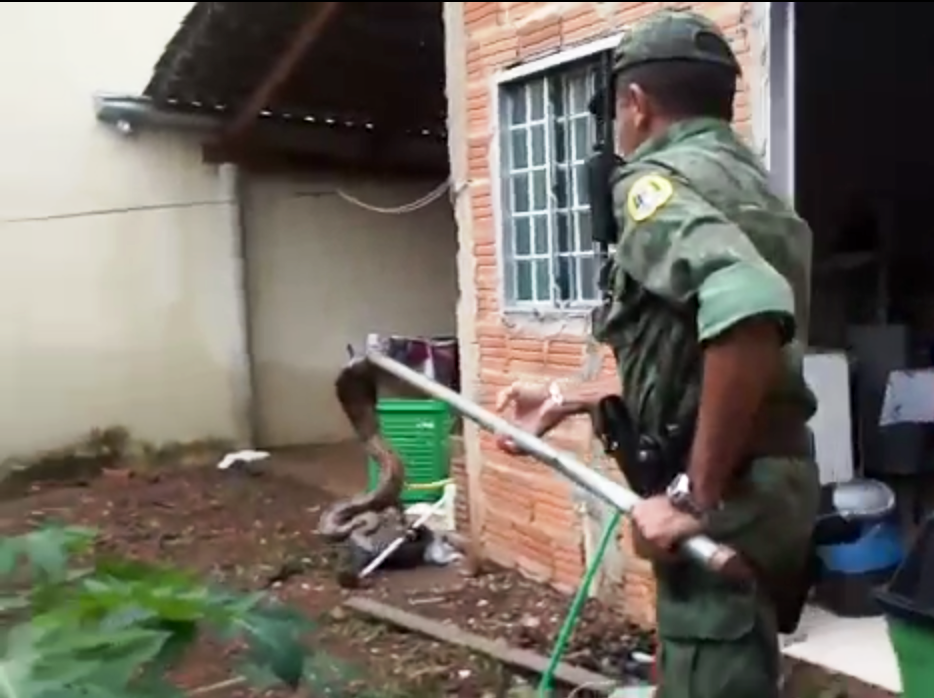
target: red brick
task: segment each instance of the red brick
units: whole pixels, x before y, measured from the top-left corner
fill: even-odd
[[[528,485],[519,478],[503,470],[484,467],[480,475],[480,484],[483,494],[483,500],[488,510],[496,512],[499,516],[513,524],[522,524],[530,522],[532,518],[532,500],[528,495]]]
[[[538,55],[560,47],[562,39],[562,19],[556,16],[525,25],[518,31],[519,57],[523,58]]]
[[[517,563],[521,570],[543,581],[549,581],[553,578],[554,566],[554,556],[551,536],[540,530],[537,526],[530,524],[518,524],[514,526],[517,536]]]

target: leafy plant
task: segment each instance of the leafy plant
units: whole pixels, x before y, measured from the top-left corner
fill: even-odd
[[[259,594],[239,594],[209,587],[190,574],[174,568],[119,559],[98,559],[86,568],[74,567],[76,555],[89,551],[97,534],[85,528],[49,526],[22,536],[0,539],[0,577],[6,581],[6,593],[0,600],[0,698],[180,698],[186,694],[168,680],[167,675],[180,664],[196,641],[207,633],[224,642],[234,642],[245,647],[240,676],[263,685],[282,684],[295,688],[320,671],[321,658],[310,657],[303,639],[311,626],[305,618],[283,605],[272,603]]]

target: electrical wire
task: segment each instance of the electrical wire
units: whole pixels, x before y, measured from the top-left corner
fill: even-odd
[[[134,205],[110,208],[84,210],[43,215],[6,218],[0,219],[0,224],[17,224],[92,217],[113,215],[133,212],[152,211],[228,205],[236,203],[232,200],[224,199],[211,199],[207,200]]]
[[[0,224],[16,224],[93,217],[115,215],[124,213],[180,209],[233,204],[234,200],[222,199],[209,199],[166,203],[133,205],[108,208],[83,210],[42,215],[5,218],[0,218]],[[450,181],[444,181],[426,194],[411,202],[395,207],[381,207],[367,203],[342,190],[336,190],[336,195],[351,204],[372,212],[387,215],[402,215],[419,210],[439,199],[450,189]]]
[[[341,199],[360,208],[376,213],[386,215],[402,215],[414,212],[429,205],[440,198],[451,188],[450,180],[445,180],[423,196],[409,203],[393,207],[382,207],[370,204],[342,190],[338,189],[336,193]]]

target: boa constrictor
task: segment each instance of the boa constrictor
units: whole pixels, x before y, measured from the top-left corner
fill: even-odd
[[[340,373],[335,384],[337,397],[355,432],[364,445],[367,455],[373,458],[379,466],[380,476],[377,486],[372,491],[360,493],[348,499],[336,502],[323,512],[319,522],[318,533],[330,542],[350,542],[363,550],[372,551],[379,546],[380,531],[393,536],[404,530],[404,517],[400,497],[404,485],[405,471],[401,460],[379,433],[376,406],[380,371],[363,357],[352,360]]]

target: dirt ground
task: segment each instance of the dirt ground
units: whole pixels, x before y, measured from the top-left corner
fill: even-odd
[[[302,698],[372,694],[385,698],[492,698],[530,695],[536,677],[520,677],[491,660],[457,647],[367,620],[339,606],[348,595],[334,584],[335,551],[324,544],[314,533],[320,511],[334,496],[282,474],[209,469],[167,469],[142,475],[116,470],[78,486],[44,486],[28,497],[0,505],[0,535],[26,531],[50,519],[98,528],[103,549],[140,559],[169,562],[194,570],[215,581],[243,589],[263,589],[304,610],[318,622],[313,641],[321,663],[321,674],[332,690],[313,689]],[[476,634],[548,655],[570,603],[567,597],[502,569],[475,577],[466,577],[450,567],[379,574],[365,593],[427,617],[452,623]],[[618,614],[589,601],[565,656],[567,662],[617,679],[630,671],[624,664],[631,648],[652,652],[651,638],[622,621]],[[198,690],[235,676],[228,648],[206,645],[198,649],[176,679],[192,695],[209,695]],[[828,688],[825,677],[795,670],[786,698],[817,698]],[[209,693],[226,698],[297,698],[290,691],[257,691],[241,686],[229,686]],[[887,694],[850,685],[834,698],[884,698]]]
[[[456,647],[374,623],[338,607],[347,594],[334,584],[335,553],[314,534],[320,510],[333,496],[284,476],[208,469],[166,470],[143,476],[115,470],[80,486],[45,486],[27,498],[0,507],[0,535],[25,531],[49,519],[94,527],[101,531],[102,548],[138,559],[168,561],[197,571],[218,582],[245,589],[266,589],[317,618],[319,629],[312,640],[327,659],[324,672],[344,685],[345,695],[360,695],[366,688],[379,690],[379,696],[493,698],[524,682],[494,662]],[[454,623],[467,630],[547,654],[568,608],[569,598],[500,569],[471,579],[452,569],[438,568],[381,574],[365,592],[422,615]],[[647,638],[592,604],[587,610],[568,651],[567,661],[610,675],[619,674],[630,643],[649,649]],[[231,662],[221,648],[205,645],[178,678],[181,685],[193,690],[232,676]],[[294,695],[289,692],[262,693],[238,686],[214,693],[229,698]]]

